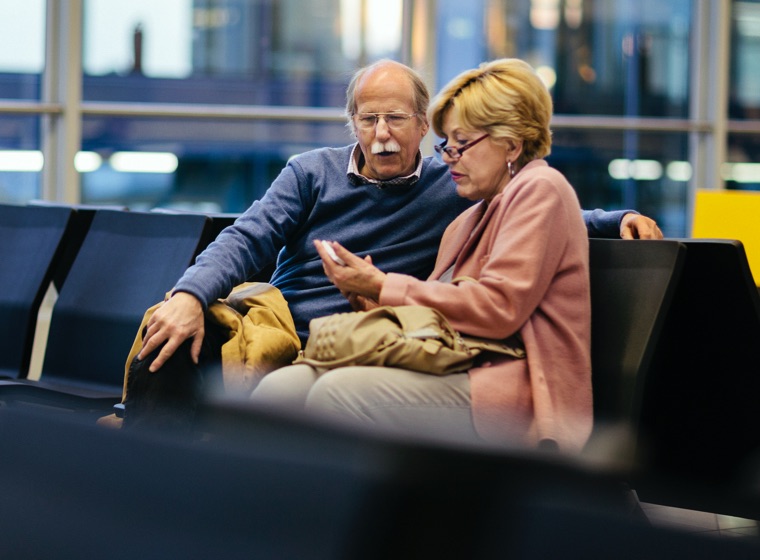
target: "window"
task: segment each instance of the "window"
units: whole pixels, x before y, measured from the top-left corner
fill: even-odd
[[[383,57],[414,63],[435,91],[459,72],[490,58],[512,56],[526,59],[538,69],[550,87],[555,104],[554,146],[550,161],[572,180],[584,207],[635,208],[657,219],[667,236],[690,234],[690,202],[697,187],[760,189],[758,133],[760,129],[760,1],[707,2],[698,0],[483,0],[479,3],[449,0],[84,0],[80,3],[0,0],[0,202],[20,202],[41,196],[73,202],[113,203],[138,208],[164,206],[240,212],[262,194],[290,156],[315,147],[351,143],[343,114],[344,91],[353,69]],[[432,155],[433,137],[422,148]]]
[[[728,137],[727,144],[726,162],[721,166],[721,176],[726,182],[726,188],[744,190],[760,190],[760,159],[760,2],[755,1],[737,1],[733,2],[731,57],[731,67],[729,84],[729,118],[736,120]]]
[[[41,74],[44,66],[45,0],[30,0],[21,4],[8,0],[0,0],[0,104],[15,100],[23,103],[29,101],[39,101],[41,90]],[[28,110],[28,106],[8,104],[7,115],[0,117],[0,202],[23,203],[30,199],[40,197],[40,174],[43,164],[40,149],[40,119]]]
[[[101,163],[83,175],[82,200],[91,203],[124,203],[131,207],[172,206],[207,208],[217,211],[240,212],[261,196],[289,157],[302,151],[326,145],[343,145],[351,141],[342,115],[346,85],[355,66],[383,57],[399,58],[401,27],[401,1],[289,0],[165,1],[158,8],[154,0],[87,0],[84,17],[84,101],[152,104],[156,118],[91,113],[84,121],[81,147]],[[175,158],[176,168],[160,172],[114,167],[111,155],[128,151],[137,156]],[[308,116],[312,108],[332,108],[332,117],[315,121]],[[213,118],[218,106],[233,107],[236,118]],[[265,116],[273,106],[291,108],[282,118]],[[167,118],[156,104],[187,116]],[[191,117],[206,109],[209,117],[201,121]]]
[[[481,60],[504,57],[520,57],[535,66],[549,87],[554,101],[554,148],[549,161],[566,174],[576,188],[584,207],[612,209],[635,208],[657,219],[666,235],[685,236],[687,224],[685,218],[687,180],[670,181],[665,170],[675,162],[688,163],[687,129],[681,124],[672,128],[673,134],[652,135],[635,128],[624,130],[624,118],[689,118],[689,52],[691,21],[690,0],[631,2],[627,0],[539,0],[487,2],[485,14],[472,6],[462,11],[458,2],[447,0],[440,3],[439,87],[460,71],[477,65]],[[632,173],[624,178],[609,172],[622,162],[649,162],[660,171]],[[602,131],[592,123],[605,125]]]

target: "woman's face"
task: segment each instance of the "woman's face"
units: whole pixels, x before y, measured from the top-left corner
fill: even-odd
[[[449,167],[451,175],[457,186],[458,195],[473,201],[482,200],[489,201],[505,187],[510,177],[507,165],[509,151],[506,146],[495,143],[488,137],[466,149],[459,157],[452,157],[443,152],[443,160]],[[442,127],[446,140],[446,146],[460,148],[477,140],[487,133],[482,130],[464,129],[459,121],[457,108],[451,108],[444,117]]]

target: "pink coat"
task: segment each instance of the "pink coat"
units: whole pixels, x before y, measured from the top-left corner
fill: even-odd
[[[402,274],[388,274],[380,296],[381,305],[425,305],[438,308],[460,332],[499,340],[519,332],[525,344],[527,360],[501,358],[469,370],[473,418],[478,433],[486,440],[535,446],[542,440],[553,440],[565,451],[579,451],[588,438],[592,425],[592,402],[590,352],[590,305],[587,232],[575,191],[564,177],[541,159],[527,164],[488,205],[480,203],[461,214],[445,231],[431,280],[437,279],[454,263],[454,277],[467,276],[479,281],[462,283],[424,282]]]

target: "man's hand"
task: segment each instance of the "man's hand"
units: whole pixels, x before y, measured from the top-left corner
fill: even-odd
[[[648,217],[639,214],[629,213],[623,216],[620,226],[620,237],[623,239],[662,239],[663,235],[660,229],[657,225],[655,221]]]
[[[165,342],[166,343],[148,369],[153,373],[161,368],[183,342],[189,338],[194,338],[191,347],[191,357],[194,363],[198,363],[201,347],[205,332],[203,310],[201,304],[195,296],[184,292],[177,292],[154,312],[147,325],[147,331],[143,341],[143,345],[138,355],[138,359],[142,359]]]
[[[375,308],[380,305],[376,301],[358,294],[352,293],[344,293],[344,296],[348,299],[349,303],[354,311],[368,311]]]

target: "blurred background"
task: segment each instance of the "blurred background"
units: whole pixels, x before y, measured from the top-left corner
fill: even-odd
[[[354,69],[386,56],[409,64],[422,73],[434,92],[460,71],[496,57],[521,57],[537,67],[551,90],[555,104],[554,145],[549,161],[571,179],[585,208],[634,208],[656,219],[667,237],[690,236],[696,189],[760,190],[760,1],[751,0],[307,0],[0,0],[0,203],[21,203],[38,198],[71,203],[124,205],[134,209],[168,208],[237,213],[261,197],[289,157],[311,148],[351,143],[343,115],[344,91]],[[430,136],[422,147],[427,156],[436,140]]]

